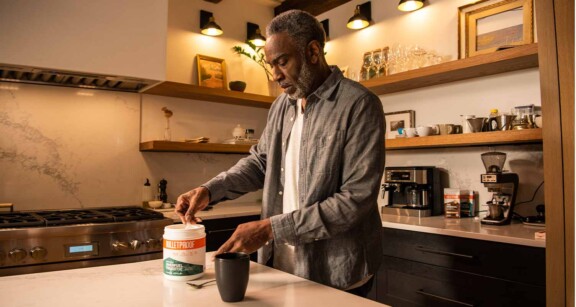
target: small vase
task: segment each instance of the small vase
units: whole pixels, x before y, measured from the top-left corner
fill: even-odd
[[[283,91],[282,89],[277,82],[269,80],[268,83],[269,95],[273,97],[276,97],[280,95]]]

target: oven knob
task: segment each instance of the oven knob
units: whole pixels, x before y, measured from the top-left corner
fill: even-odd
[[[153,249],[159,247],[159,241],[157,239],[153,239],[151,238],[147,240],[146,241],[146,245],[149,247],[147,248]]]
[[[22,249],[12,249],[8,254],[9,259],[13,261],[20,261],[24,259],[27,255],[27,254],[26,250]]]
[[[135,239],[130,242],[130,245],[133,250],[137,250],[141,246],[141,242],[138,240]]]
[[[113,250],[118,251],[120,251],[125,250],[129,248],[129,244],[125,242],[119,241],[117,241],[112,244],[112,246]]]
[[[47,251],[45,248],[38,246],[36,246],[30,250],[30,255],[33,259],[38,260],[40,260],[46,257],[47,253]]]

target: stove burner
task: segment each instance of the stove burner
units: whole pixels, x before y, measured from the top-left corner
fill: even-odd
[[[90,210],[70,210],[68,211],[45,211],[35,212],[37,214],[46,220],[47,226],[68,225],[76,224],[95,223],[100,223],[115,222],[113,217],[96,211]]]
[[[40,217],[30,213],[10,212],[8,213],[0,213],[0,228],[28,227],[43,226],[46,224]]]
[[[114,217],[115,221],[133,221],[138,220],[159,219],[164,218],[162,213],[138,207],[125,207],[123,208],[106,208],[98,209],[99,212],[105,213]]]
[[[165,219],[162,213],[139,207],[111,207],[109,208],[79,209],[61,210],[49,210],[41,211],[0,213],[0,229],[5,228],[28,227],[37,227],[85,224],[98,224],[118,222]]]

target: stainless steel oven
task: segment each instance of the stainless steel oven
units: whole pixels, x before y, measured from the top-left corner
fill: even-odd
[[[0,213],[0,276],[4,276],[58,270],[142,261],[162,258],[162,239],[164,227],[173,223],[171,219],[165,218],[161,213],[139,207],[108,207],[104,208],[13,212]]]

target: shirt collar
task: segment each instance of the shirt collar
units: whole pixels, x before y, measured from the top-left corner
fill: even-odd
[[[335,66],[330,66],[331,73],[327,79],[311,94],[306,99],[310,101],[311,96],[316,96],[318,100],[322,99],[329,100],[332,94],[339,84],[344,77],[341,71],[338,67],[334,65]],[[291,105],[295,105],[297,101],[296,99],[292,99],[288,97],[288,100]]]

